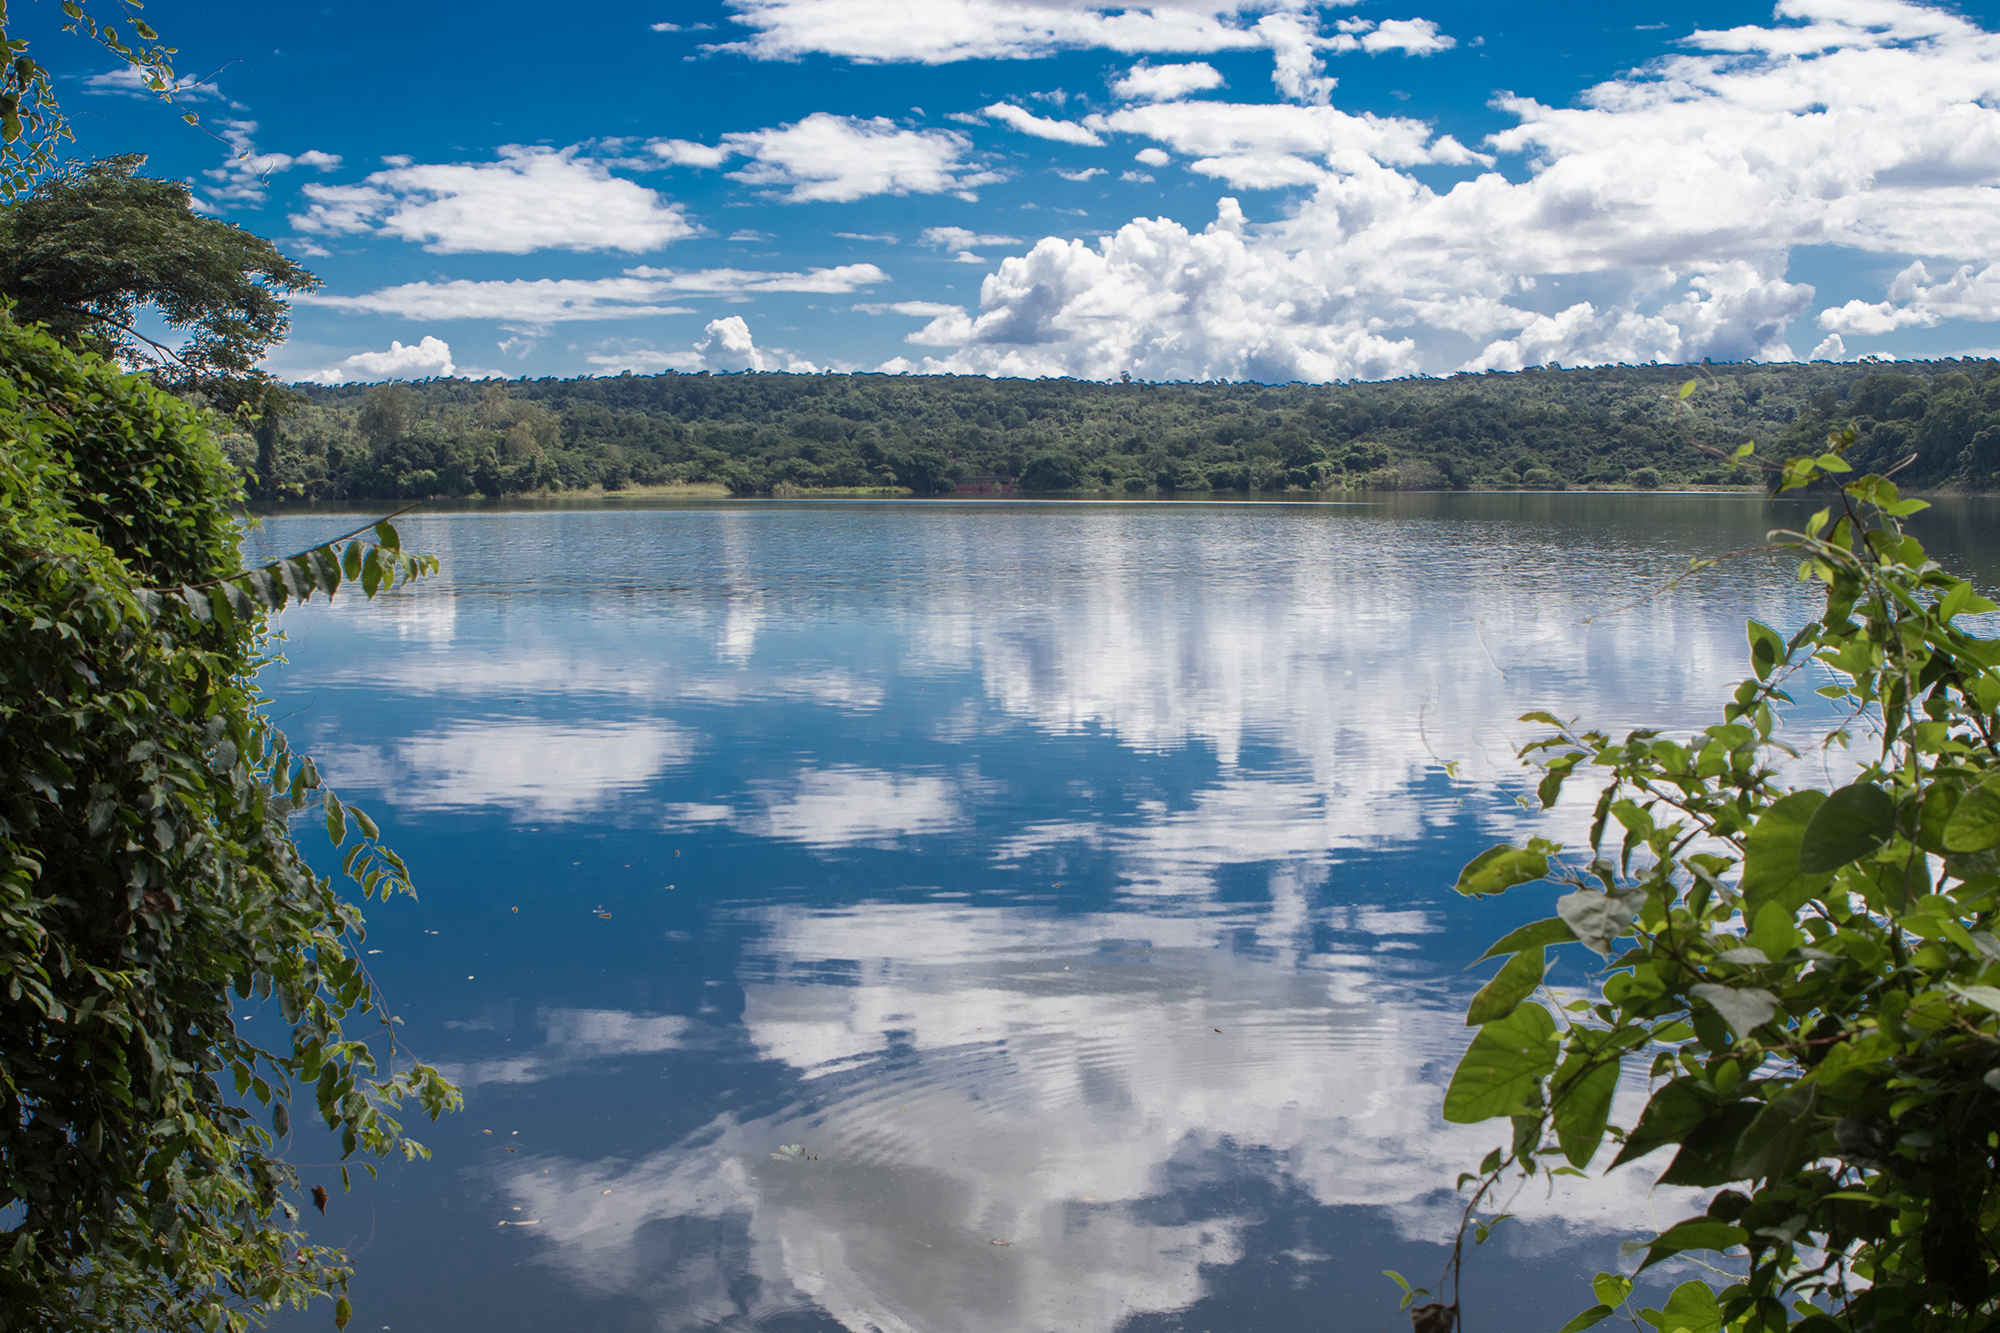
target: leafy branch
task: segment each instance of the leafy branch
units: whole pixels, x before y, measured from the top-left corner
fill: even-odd
[[[1490,1230],[1476,1211],[1505,1180],[1585,1173],[1607,1138],[1620,1146],[1607,1171],[1672,1146],[1660,1183],[1718,1190],[1704,1211],[1633,1245],[1641,1271],[1683,1253],[1732,1253],[1722,1290],[1694,1280],[1636,1318],[1670,1330],[1975,1330],[1999,1315],[2000,1199],[1991,1188],[2000,1142],[2000,813],[2000,646],[1963,629],[1958,618],[2000,609],[1936,563],[1898,521],[1923,508],[1882,475],[1853,476],[1850,429],[1813,454],[1769,461],[1747,444],[1729,456],[1771,474],[1776,494],[1816,488],[1828,501],[1802,528],[1769,537],[1825,595],[1823,614],[1789,638],[1753,620],[1746,626],[1751,668],[1714,724],[1681,741],[1649,729],[1616,738],[1539,711],[1521,719],[1550,728],[1518,752],[1539,774],[1537,798],[1548,809],[1575,776],[1599,785],[1585,855],[1540,838],[1491,849],[1466,866],[1457,889],[1477,897],[1540,880],[1567,886],[1554,917],[1518,928],[1485,954],[1505,961],[1467,1008],[1475,1034],[1445,1094],[1444,1117],[1462,1124],[1507,1117],[1513,1134],[1459,1185],[1475,1184],[1446,1265],[1455,1319],[1467,1226],[1478,1244]],[[1809,669],[1830,680],[1815,691],[1841,710],[1818,748],[1848,753],[1854,780],[1829,792],[1788,782],[1799,752],[1775,733],[1798,702],[1788,690]],[[1551,950],[1573,942],[1599,954],[1598,997],[1558,1006],[1539,999]],[[1651,1094],[1633,1126],[1610,1124],[1612,1096],[1633,1061],[1645,1065]],[[1595,1303],[1564,1327],[1578,1333],[1628,1304],[1631,1278],[1600,1273]],[[1862,733],[1880,741],[1865,755],[1852,748]]]

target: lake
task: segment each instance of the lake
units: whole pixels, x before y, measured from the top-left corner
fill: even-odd
[[[1450,889],[1461,864],[1491,844],[1539,832],[1580,841],[1589,794],[1532,815],[1512,752],[1532,707],[1610,727],[1707,725],[1746,666],[1744,617],[1794,629],[1814,604],[1775,556],[1743,555],[1657,596],[1691,557],[1751,547],[1804,508],[1733,496],[1467,494],[1384,496],[1377,503],[681,502],[410,515],[404,544],[442,558],[442,576],[396,594],[286,612],[287,664],[264,675],[283,726],[410,862],[421,899],[370,907],[369,962],[415,1048],[465,1086],[466,1111],[413,1131],[436,1155],[340,1194],[330,1151],[300,1137],[303,1180],[335,1190],[312,1234],[353,1251],[355,1330],[837,1330],[920,1333],[1380,1330],[1397,1316],[1389,1268],[1433,1284],[1459,1211],[1451,1184],[1505,1133],[1439,1118],[1479,952],[1508,927],[1552,912],[1547,887],[1473,904]],[[1603,1178],[1528,1190],[1466,1267],[1466,1320],[1480,1333],[1550,1328],[1590,1303],[1587,1274],[1616,1263],[1619,1241],[1679,1217],[1691,1193],[1650,1187],[1664,1154]],[[1914,525],[1944,559],[1993,588],[1992,501],[1948,501]],[[252,547],[283,554],[355,525],[337,514],[269,518]],[[277,1041],[277,1016],[243,1009],[251,1031]],[[1571,956],[1555,979],[1585,984]]]

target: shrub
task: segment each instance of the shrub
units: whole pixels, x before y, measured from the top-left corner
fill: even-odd
[[[383,1072],[367,1046],[344,1035],[341,1021],[378,1010],[357,954],[362,915],[303,861],[288,821],[307,804],[323,811],[335,845],[345,843],[350,812],[361,833],[345,862],[368,894],[408,890],[407,872],[365,815],[342,805],[264,716],[253,673],[268,659],[266,609],[358,577],[367,594],[429,566],[401,553],[386,523],[373,543],[321,547],[273,569],[239,575],[234,482],[204,416],[149,383],[0,316],[0,723],[7,744],[0,772],[0,1280],[0,1324],[26,1329],[245,1328],[251,1313],[344,1291],[348,1273],[338,1253],[310,1245],[298,1227],[297,1175],[280,1154],[302,1090],[349,1155],[423,1154],[389,1112],[411,1094],[432,1117],[457,1104],[456,1089],[400,1052],[385,1022]],[[288,1050],[264,1051],[236,1030],[234,996],[274,1002],[292,1028]]]
[[[1519,928],[1486,953],[1506,960],[1467,1011],[1478,1031],[1448,1087],[1443,1114],[1454,1122],[1511,1118],[1509,1137],[1463,1182],[1475,1185],[1467,1220],[1477,1241],[1493,1224],[1476,1214],[1505,1176],[1582,1171],[1612,1141],[1611,1168],[1671,1148],[1662,1183],[1717,1190],[1704,1213],[1679,1220],[1644,1244],[1641,1270],[1686,1251],[1724,1252],[1730,1284],[1683,1283],[1663,1310],[1638,1312],[1653,1327],[1828,1332],[1871,1328],[1964,1333],[1993,1327],[2000,1248],[2000,937],[2000,643],[1972,635],[1958,618],[1997,609],[1933,561],[1897,519],[1924,507],[1877,475],[1847,482],[1851,429],[1816,454],[1773,464],[1782,492],[1824,484],[1832,500],[1798,531],[1772,535],[1826,591],[1822,615],[1788,638],[1753,620],[1747,630],[1753,675],[1737,686],[1717,723],[1681,740],[1643,729],[1619,739],[1546,712],[1526,716],[1549,730],[1521,750],[1540,769],[1539,802],[1554,806],[1567,782],[1589,774],[1600,782],[1586,850],[1570,857],[1546,840],[1493,848],[1464,868],[1458,890],[1480,896],[1544,878],[1569,886],[1553,917]],[[1795,787],[1790,777],[1827,771],[1779,739],[1792,689],[1811,682],[1843,711],[1818,748],[1851,755],[1851,781]],[[1549,950],[1572,942],[1602,956],[1601,996],[1559,1005],[1538,1000]],[[1634,1125],[1609,1125],[1612,1098],[1628,1059],[1651,1073],[1651,1096]],[[1599,1274],[1594,1305],[1565,1326],[1578,1331],[1615,1314],[1633,1292],[1629,1277]]]

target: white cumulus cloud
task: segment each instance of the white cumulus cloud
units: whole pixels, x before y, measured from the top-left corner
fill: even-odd
[[[298,231],[316,235],[384,234],[415,242],[436,253],[525,253],[541,250],[648,252],[696,233],[681,205],[664,201],[656,192],[612,174],[603,163],[581,156],[576,146],[560,150],[512,145],[499,148],[499,161],[487,163],[420,164],[401,160],[353,185],[304,187],[309,206],[289,219]]]
[[[1025,134],[1055,141],[1087,146],[1100,146],[1103,140],[1094,132],[1082,125],[1072,122],[1040,117],[1020,107],[1004,103],[997,103],[984,108],[983,115]]]
[[[1123,100],[1176,100],[1194,92],[1210,90],[1222,86],[1224,76],[1206,61],[1158,66],[1138,65],[1110,85],[1113,95]]]
[[[1990,263],[1975,273],[1973,264],[1962,265],[1949,279],[1935,283],[1923,262],[1913,262],[1893,280],[1882,303],[1867,303],[1855,299],[1840,307],[1823,310],[1818,317],[1819,326],[1835,335],[1878,335],[1909,327],[1932,327],[1948,319],[1967,319],[1985,322],[2000,320],[2000,267]]]
[[[884,117],[866,119],[816,112],[793,124],[724,134],[714,147],[672,138],[652,141],[648,150],[669,164],[714,168],[740,156],[751,160],[729,177],[765,189],[784,202],[848,202],[876,195],[951,193],[970,199],[975,188],[1003,178],[964,159],[972,144],[962,133],[946,130],[909,130]]]
[[[302,376],[306,381],[326,384],[449,376],[456,370],[447,342],[427,334],[417,344],[407,345],[393,339],[387,351],[357,353],[334,365]]]
[[[686,350],[664,351],[642,347],[588,354],[586,360],[602,373],[675,371],[700,372],[785,371],[795,373],[817,373],[820,366],[778,348],[758,347],[745,318],[733,315],[711,320],[705,327],[703,337]]]
[[[1808,245],[1923,256],[1879,303],[1855,302],[1819,315],[1823,332],[1850,336],[2000,315],[2000,208],[2000,37],[1953,13],[1897,0],[1784,0],[1773,23],[1684,38],[1682,51],[1592,87],[1568,107],[1508,96],[1495,103],[1515,123],[1471,149],[1413,119],[1352,114],[1327,105],[1172,102],[1130,105],[1080,122],[1102,137],[1134,136],[1237,190],[1292,189],[1295,198],[1272,221],[1247,225],[1234,200],[1222,199],[1215,224],[1198,231],[1170,218],[1137,219],[1093,242],[1053,236],[1002,262],[982,285],[977,308],[939,316],[910,340],[955,350],[925,360],[924,369],[1013,374],[1315,380],[1541,364],[1660,360],[1792,358],[1787,329],[1811,308],[1813,289],[1787,278],[1793,248]],[[1438,32],[1347,20],[1340,36],[1415,53]],[[1475,173],[1449,187],[1418,180],[1408,168],[1444,164]],[[1504,157],[1526,168],[1513,179],[1482,168]],[[1934,280],[1940,260],[1963,268]]]

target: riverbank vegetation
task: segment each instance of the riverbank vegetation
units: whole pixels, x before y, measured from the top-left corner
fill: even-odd
[[[1700,1278],[1681,1283],[1660,1309],[1636,1309],[1631,1274],[1599,1273],[1590,1306],[1563,1327],[1572,1333],[1619,1316],[1666,1330],[1973,1333],[2000,1319],[2000,938],[2000,644],[1976,631],[1996,605],[1933,561],[1897,520],[1924,507],[1879,475],[1856,476],[1869,436],[1850,425],[1805,452],[1759,464],[1783,491],[1819,490],[1828,502],[1799,529],[1771,536],[1824,591],[1823,614],[1789,635],[1753,620],[1746,625],[1750,669],[1712,727],[1673,739],[1653,729],[1616,737],[1556,712],[1527,714],[1544,732],[1524,747],[1544,809],[1578,795],[1594,805],[1585,846],[1568,849],[1543,839],[1491,849],[1466,867],[1457,888],[1476,897],[1543,880],[1566,886],[1553,917],[1517,929],[1486,952],[1502,964],[1471,1002],[1465,1021],[1477,1029],[1444,1097],[1447,1121],[1502,1121],[1495,1150],[1459,1183],[1470,1191],[1464,1239],[1486,1240],[1514,1183],[1538,1190],[1549,1176],[1665,1160],[1660,1183],[1707,1191],[1706,1208],[1626,1247],[1640,1269],[1702,1251],[1718,1256]],[[1927,429],[1919,385],[1861,383],[1845,415],[1916,424],[1880,456],[1894,459]],[[1573,943],[1600,956],[1582,997],[1544,991],[1550,951]],[[1445,1330],[1475,1287],[1459,1292],[1456,1247],[1439,1304],[1421,1312]],[[1622,1126],[1610,1123],[1620,1085],[1648,1094],[1642,1112]],[[1834,704],[1832,718],[1804,721],[1796,706],[1808,688]],[[1928,391],[1952,403],[1969,387],[1950,383]]]
[[[1138,493],[1271,490],[1735,486],[1760,480],[1690,442],[1762,438],[1777,448],[1853,423],[1865,466],[1888,468],[1915,454],[1905,485],[2000,490],[2000,363],[1985,361],[1706,366],[1701,389],[1675,410],[1684,367],[1618,366],[1331,385],[1163,384],[870,375],[701,374],[521,381],[432,380],[413,384],[296,386],[306,404],[232,439],[232,454],[256,498],[323,501],[514,495],[703,482],[743,496],[884,487],[926,496],[1007,484],[1029,491]]]
[[[432,1118],[458,1105],[458,1091],[402,1050],[361,957],[362,915],[332,877],[316,874],[292,838],[295,817],[322,817],[344,874],[366,896],[408,890],[408,872],[363,813],[343,806],[265,714],[255,673],[272,658],[268,611],[349,583],[369,597],[435,564],[403,553],[387,524],[256,572],[240,568],[239,490],[203,412],[135,375],[0,315],[0,731],[7,739],[0,779],[0,1328],[31,1330],[244,1330],[280,1308],[331,1296],[338,1325],[348,1322],[346,1257],[305,1235],[292,1112],[331,1182],[348,1180],[346,1161],[423,1154],[393,1115],[406,1098]],[[247,1009],[277,1042],[263,1046],[237,1017]],[[373,1045],[342,1027],[366,1019]]]

